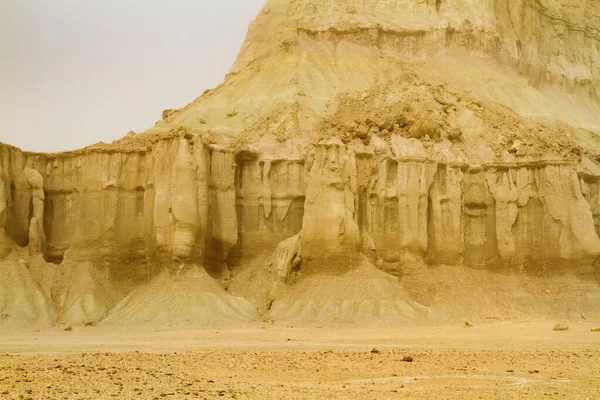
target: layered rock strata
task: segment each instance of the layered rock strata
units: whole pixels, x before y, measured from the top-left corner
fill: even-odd
[[[180,265],[187,262],[205,265],[218,276],[228,270],[227,259],[241,261],[272,253],[280,242],[301,232],[304,260],[334,258],[364,251],[387,263],[399,262],[404,251],[421,255],[432,262],[465,262],[471,266],[549,264],[594,259],[600,255],[600,240],[597,235],[599,176],[578,172],[573,162],[545,160],[527,162],[476,164],[440,161],[430,158],[389,154],[383,155],[334,140],[322,141],[307,154],[307,159],[265,160],[259,155],[235,154],[182,136],[158,140],[151,149],[132,153],[97,152],[52,156],[29,154],[3,145],[2,152],[3,192],[9,193],[3,203],[3,219],[10,228],[4,234],[33,253],[40,250],[48,261],[60,263],[67,249],[107,263],[118,262],[113,274],[127,268],[127,274],[147,274],[148,259]]]
[[[0,143],[0,328],[95,323],[103,319],[107,326],[142,324],[171,327],[232,325],[266,320],[329,323],[396,322],[417,318],[447,318],[477,312],[579,315],[585,311],[600,315],[600,165],[600,112],[598,106],[600,8],[593,2],[519,0],[365,1],[270,0],[253,24],[239,56],[225,82],[179,110],[166,110],[157,124],[144,133],[66,153],[36,155]],[[473,303],[471,291],[488,298]]]

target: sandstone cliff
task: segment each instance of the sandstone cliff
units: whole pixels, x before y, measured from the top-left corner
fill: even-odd
[[[353,1],[270,0],[251,27],[244,47],[225,82],[180,110],[167,110],[158,124],[142,134],[68,153],[32,154],[0,143],[0,327],[15,328],[101,322],[109,326],[147,324],[160,327],[215,326],[257,322],[261,318],[283,323],[393,323],[417,318],[444,319],[470,315],[481,316],[548,315],[600,317],[600,236],[600,134],[598,36],[600,9],[593,1],[414,1]]]

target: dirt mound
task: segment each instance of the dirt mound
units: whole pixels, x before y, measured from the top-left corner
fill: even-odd
[[[67,258],[61,265],[47,264],[40,255],[31,262],[32,276],[39,284],[47,297],[51,299],[57,310],[59,317],[58,322],[67,326],[74,326],[97,322],[104,318],[109,310],[123,297],[110,283],[99,268],[96,268],[92,262],[83,262]]]
[[[158,329],[203,328],[216,328],[238,326],[255,321],[259,319],[257,311],[247,300],[229,295],[216,280],[209,276],[203,268],[195,267],[176,276],[166,271],[162,273],[147,284],[137,288],[121,301],[99,325],[111,327]]]
[[[52,302],[43,292],[33,278],[26,261],[10,257],[0,262],[0,330],[14,330],[47,328],[55,324],[58,319],[58,313]]]
[[[291,323],[295,325],[346,324],[391,324],[417,320],[426,318],[429,310],[415,302],[399,283],[397,278],[378,269],[364,259],[358,266],[340,274],[316,273],[305,276],[299,276],[297,282],[285,290],[272,304],[270,315],[276,322]]]
[[[451,321],[466,317],[477,319],[490,319],[494,320],[507,318],[528,319],[543,316],[552,316],[569,320],[579,320],[583,317],[593,319],[600,319],[600,311],[597,306],[600,302],[600,286],[591,278],[590,273],[574,274],[555,273],[539,274],[523,274],[511,272],[496,272],[459,266],[443,266],[429,267],[422,264],[421,268],[415,268],[411,271],[405,270],[401,281],[415,300],[436,311],[429,314],[430,319],[438,321]]]
[[[227,291],[234,296],[241,297],[247,300],[253,304],[260,314],[266,313],[270,303],[270,293],[277,281],[277,276],[271,265],[272,256],[261,256],[253,260],[244,264],[232,272],[232,276],[228,283]]]

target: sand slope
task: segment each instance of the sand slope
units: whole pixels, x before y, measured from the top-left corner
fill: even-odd
[[[0,260],[0,330],[15,330],[33,328],[46,328],[55,324],[58,319],[58,313],[52,301],[45,295],[40,287],[33,278],[24,259],[16,259],[12,258],[5,260]]]
[[[341,273],[316,273],[299,277],[296,283],[288,288],[273,302],[270,315],[277,322],[299,325],[340,324],[391,324],[426,318],[429,310],[415,302],[399,283],[397,278],[379,270],[367,262],[363,262],[356,267]]]
[[[229,295],[220,285],[201,268],[196,267],[191,270],[184,272],[179,276],[174,276],[169,272],[165,271],[148,283],[137,288],[121,301],[99,325],[112,327],[157,329],[204,328],[232,326],[257,321],[259,317],[257,311],[247,300]]]

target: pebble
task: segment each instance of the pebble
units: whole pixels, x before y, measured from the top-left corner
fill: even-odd
[[[564,324],[558,324],[553,327],[554,332],[555,331],[567,331],[569,330],[569,326]]]

